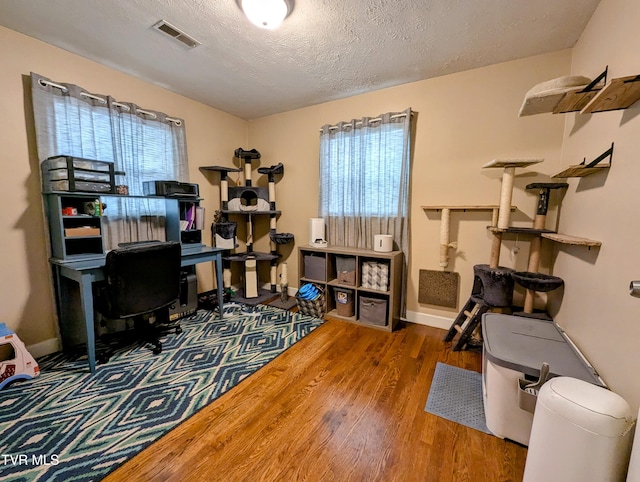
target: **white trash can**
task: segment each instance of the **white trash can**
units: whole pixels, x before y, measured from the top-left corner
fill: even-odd
[[[623,481],[628,467],[634,421],[628,403],[618,395],[604,388],[570,377],[558,377],[550,380],[540,389],[535,410],[524,475],[523,482],[576,482]]]
[[[635,436],[634,437],[631,452],[629,465],[626,482],[640,482],[640,426],[636,420]],[[640,411],[639,409],[638,417],[640,417]]]

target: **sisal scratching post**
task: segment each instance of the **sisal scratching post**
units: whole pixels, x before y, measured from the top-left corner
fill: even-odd
[[[543,161],[543,159],[510,159],[500,160],[495,159],[481,167],[485,168],[502,168],[503,170],[501,191],[499,209],[497,223],[497,228],[501,230],[505,230],[509,227],[510,221],[511,205],[516,167],[524,167],[538,163]],[[489,265],[492,268],[497,268],[499,264],[500,249],[502,236],[500,231],[494,232]]]
[[[537,273],[539,269],[542,240],[541,236],[535,236],[530,243],[530,250],[527,271],[531,273]],[[530,289],[526,289],[523,309],[525,313],[533,313],[535,292]],[[533,228],[537,230],[543,230],[545,226],[546,212],[544,215],[536,214]]]
[[[533,228],[534,230],[541,231],[545,231],[546,220],[548,209],[550,193],[551,189],[562,189],[568,187],[568,183],[533,183],[526,186],[526,189],[539,189],[537,208]],[[529,258],[527,270],[530,273],[537,273],[539,269],[542,241],[541,236],[536,236],[531,241]],[[531,289],[526,289],[524,305],[523,309],[525,313],[529,314],[533,313],[535,290]]]
[[[450,243],[450,208],[443,208],[441,214],[440,237],[440,267],[445,268],[448,266],[449,254],[448,252],[450,248],[456,248],[458,243]]]
[[[513,191],[513,185],[515,174],[515,167],[511,166],[504,167],[503,173],[499,209],[498,221],[497,228],[505,229],[509,227],[510,217],[510,209]]]

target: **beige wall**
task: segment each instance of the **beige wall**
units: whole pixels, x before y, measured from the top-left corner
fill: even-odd
[[[56,334],[55,314],[42,209],[38,163],[33,136],[32,118],[28,84],[24,77],[33,71],[59,81],[75,83],[93,92],[110,94],[119,100],[128,101],[184,119],[187,127],[187,144],[190,163],[190,180],[200,184],[208,222],[219,205],[219,193],[199,171],[198,166],[231,163],[234,149],[246,143],[248,125],[245,121],[54,47],[4,28],[0,26],[0,57],[2,61],[0,72],[0,113],[1,164],[3,173],[0,177],[0,231],[2,235],[2,249],[0,253],[1,288],[0,293],[0,322],[4,322],[20,336],[27,345],[37,345],[34,351],[48,351]],[[204,291],[213,288],[213,267],[201,265],[198,269],[199,290]],[[204,230],[205,241],[210,243],[210,231]]]
[[[640,299],[629,296],[629,282],[640,278],[640,227],[637,200],[640,175],[640,102],[628,109],[585,115],[567,113],[562,165],[578,164],[584,158],[591,161],[615,143],[612,167],[608,173],[569,180],[570,186],[562,205],[560,231],[601,241],[602,248],[589,250],[578,247],[558,247],[554,273],[566,280],[566,287],[557,320],[570,334],[612,389],[621,395],[636,409],[640,403],[640,378],[635,370],[640,366]],[[637,27],[640,22],[640,3],[634,0],[602,0],[592,19],[573,51],[572,74],[596,77],[608,64],[609,79],[640,74],[638,59],[640,44]]]
[[[285,174],[278,186],[278,206],[283,212],[278,224],[278,230],[295,233],[297,246],[308,244],[308,218],[318,216],[318,130],[323,124],[411,108],[417,112],[412,174],[410,271],[408,293],[408,319],[448,327],[458,310],[418,304],[419,269],[439,270],[440,213],[426,212],[420,208],[424,205],[499,204],[502,170],[484,170],[480,167],[495,158],[545,158],[545,162],[533,169],[519,170],[515,183],[513,204],[519,208],[513,215],[513,223],[530,227],[536,204],[536,194],[524,190],[524,186],[530,182],[548,180],[545,175],[558,170],[564,119],[560,116],[518,118],[517,114],[526,91],[536,83],[570,73],[570,50],[554,53],[405,85],[255,120],[249,126],[249,143],[260,150],[266,163],[284,162]],[[486,229],[491,219],[491,213],[458,212],[451,215],[451,240],[459,242],[457,251],[452,253],[449,269],[461,275],[458,307],[465,302],[471,291],[474,264],[488,263],[491,239]],[[519,254],[515,257],[510,250],[515,244],[515,238],[506,239],[500,264],[525,269],[528,253],[527,240],[518,240]],[[288,258],[289,270],[296,283],[297,258],[295,254]],[[550,226],[555,218],[553,209],[549,221]]]

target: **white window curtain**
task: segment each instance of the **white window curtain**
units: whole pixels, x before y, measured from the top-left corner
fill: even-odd
[[[151,180],[175,180],[188,183],[188,164],[184,121],[159,112],[140,108],[132,103],[120,102],[108,95],[90,93],[76,85],[51,80],[31,72],[31,82],[38,154],[41,162],[50,157],[62,155],[113,162],[115,170],[124,172],[126,176],[116,178],[116,183],[128,185],[129,195],[140,197],[143,193],[143,182]],[[112,197],[108,199],[104,225],[105,248],[110,249],[116,247],[117,243],[151,239],[165,240],[164,201],[149,199],[142,200]]]
[[[331,245],[372,249],[375,234],[389,234],[393,236],[395,248],[404,252],[403,295],[405,291],[409,248],[409,200],[411,157],[411,134],[412,112],[409,108],[402,112],[391,112],[372,118],[367,117],[322,127],[320,137],[320,197],[319,216],[324,218],[327,226],[327,240]],[[405,313],[405,302],[403,298],[402,305],[403,317]]]

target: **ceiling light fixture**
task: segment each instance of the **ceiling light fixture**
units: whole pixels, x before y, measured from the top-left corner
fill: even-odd
[[[293,9],[294,0],[237,0],[248,19],[260,28],[271,29],[277,28]]]

